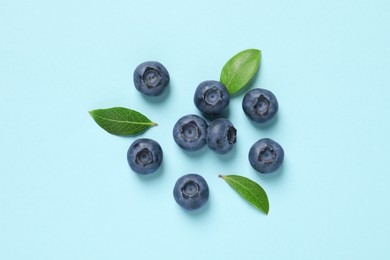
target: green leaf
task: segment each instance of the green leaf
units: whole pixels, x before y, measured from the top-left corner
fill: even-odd
[[[224,66],[221,73],[220,80],[226,87],[230,94],[234,94],[244,87],[253,77],[258,69],[260,63],[261,57],[261,51],[257,49],[249,49],[241,52],[237,54],[228,61]]]
[[[261,186],[246,177],[234,175],[218,175],[223,179],[234,189],[247,201],[258,209],[268,215],[269,209],[269,203],[268,198],[266,193]]]
[[[156,126],[157,124],[151,121],[145,116],[137,111],[121,107],[112,107],[114,108],[102,109],[97,109],[89,112],[92,117],[98,125],[108,132],[115,135],[135,135],[140,133],[144,131],[148,128],[152,126]]]

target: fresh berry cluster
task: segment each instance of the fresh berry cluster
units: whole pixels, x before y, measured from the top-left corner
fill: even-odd
[[[192,114],[181,117],[173,127],[173,138],[177,145],[187,151],[197,151],[206,145],[216,153],[225,154],[232,150],[237,138],[237,131],[230,120],[221,117],[221,113],[228,107],[230,100],[230,95],[225,85],[218,81],[208,80],[199,84],[195,91],[194,98],[194,104],[205,117],[213,117],[212,121],[208,124],[206,120],[200,116]],[[142,138],[133,142],[128,151],[127,158],[129,165],[134,172],[141,174],[149,174],[155,172],[161,165],[163,158],[163,152],[161,146],[154,140]],[[204,178],[197,174],[188,174],[178,178],[173,191],[174,198],[179,205],[188,210],[195,210],[206,204],[209,196],[209,188]],[[170,78],[168,71],[161,63],[153,61],[141,63],[134,71],[134,84],[137,90],[147,96],[159,96],[167,89]],[[257,88],[247,92],[243,99],[242,108],[246,116],[255,123],[262,124],[267,122],[274,118],[278,110],[278,102],[274,94],[269,90]],[[254,143],[249,151],[248,158],[251,165],[255,170],[261,173],[272,173],[279,169],[283,162],[284,156],[284,150],[277,142],[268,138],[263,138]]]

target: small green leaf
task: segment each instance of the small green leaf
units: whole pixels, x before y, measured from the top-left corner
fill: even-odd
[[[269,210],[269,203],[268,198],[266,193],[261,186],[249,179],[245,177],[234,175],[218,175],[223,179],[234,189],[246,200],[251,204],[266,214],[268,214]]]
[[[152,126],[156,126],[157,124],[151,121],[145,116],[137,111],[121,107],[112,107],[114,108],[102,109],[97,109],[89,112],[90,114],[98,125],[108,132],[115,135],[135,135],[140,133],[144,131],[148,128]]]
[[[241,52],[237,54],[228,61],[224,66],[221,73],[220,80],[226,87],[231,95],[237,92],[242,88],[252,79],[256,72],[259,66],[261,57],[261,51],[257,49],[249,49]]]

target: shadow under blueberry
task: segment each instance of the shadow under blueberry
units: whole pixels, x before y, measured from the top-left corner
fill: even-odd
[[[202,113],[201,114],[202,117],[208,121],[208,123],[209,123],[216,119],[221,118],[229,118],[230,112],[230,106],[228,106],[228,107],[224,109],[221,113],[215,116],[209,115]]]
[[[248,118],[248,119],[250,122],[256,129],[267,130],[275,125],[277,125],[276,124],[278,120],[278,115],[277,113],[274,117],[267,122],[265,123],[257,123],[253,121]]]
[[[210,205],[210,196],[209,199],[206,204],[202,207],[198,209],[194,210],[186,210],[181,208],[180,210],[187,216],[191,218],[196,219],[200,218],[200,217],[205,215],[209,211]]]
[[[205,146],[198,150],[194,151],[188,151],[180,148],[180,150],[184,153],[186,157],[191,158],[199,158],[204,157],[207,152],[207,143]]]
[[[143,182],[150,182],[154,180],[160,179],[161,178],[161,174],[162,176],[164,171],[165,166],[164,165],[164,161],[160,166],[155,172],[148,174],[139,174],[135,172],[130,169],[130,173],[135,174],[140,181]],[[160,181],[162,180],[158,180]]]
[[[261,179],[265,181],[269,181],[280,180],[282,175],[284,174],[284,167],[285,161],[276,172],[265,174],[254,171]]]
[[[219,154],[212,151],[209,152],[211,152],[215,154],[216,154],[217,158],[223,162],[229,162],[234,161],[232,160],[236,157],[237,153],[237,149],[236,144],[235,144],[232,149],[228,153],[224,154]]]
[[[141,93],[139,93],[143,98],[145,101],[151,104],[160,104],[166,101],[170,95],[171,89],[171,84],[169,84],[164,92],[159,96],[147,96]]]

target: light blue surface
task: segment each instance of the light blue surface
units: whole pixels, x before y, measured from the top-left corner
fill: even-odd
[[[386,0],[250,1],[0,1],[0,259],[319,259],[390,259],[390,174],[389,169],[390,121],[390,2]],[[249,122],[241,109],[242,94],[231,99],[229,117],[238,129],[238,144],[230,155],[220,156],[207,149],[195,154],[185,153],[175,144],[171,136],[172,127],[178,118],[188,113],[198,113],[192,102],[193,89],[204,79],[218,79],[221,68],[231,56],[246,48],[260,48],[263,52],[260,71],[252,87],[264,87],[274,92],[281,104],[277,121],[267,128],[260,128]],[[99,128],[89,116],[88,110],[114,106],[124,106],[140,111],[159,124],[141,136],[158,140],[165,152],[162,173],[151,178],[140,178],[128,168],[125,154],[133,139],[113,136]],[[132,85],[132,73],[137,64],[147,60],[159,60],[170,70],[171,82],[169,93],[156,101],[141,96]],[[189,172],[203,174],[210,186],[210,201],[204,210],[195,214],[185,213],[173,200],[172,189],[177,178]],[[266,176],[257,174],[246,161],[250,145],[262,137],[270,137],[281,143],[286,153],[284,166],[278,174]],[[270,214],[265,216],[245,202],[222,180],[217,177],[218,173],[243,175],[261,184],[270,196]]]

